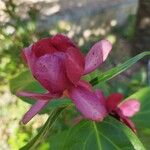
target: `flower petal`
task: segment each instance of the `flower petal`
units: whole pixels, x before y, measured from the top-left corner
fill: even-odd
[[[118,107],[122,114],[127,117],[131,117],[135,115],[140,109],[140,102],[137,100],[128,100],[126,101],[121,103]]]
[[[31,107],[28,111],[28,113],[27,111],[22,120],[23,125],[24,124],[27,124],[37,113],[38,115],[38,111],[39,112],[47,105],[49,101],[38,100],[32,107],[31,105]]]
[[[108,41],[106,40],[102,40],[100,41],[95,44],[92,47],[88,53],[85,59],[85,67],[84,74],[87,74],[91,72],[96,69],[99,65],[105,61],[108,55],[112,48],[112,44]]]
[[[48,92],[49,93],[42,93],[44,94],[38,93],[28,92],[20,91],[19,93],[18,91],[16,95],[19,96],[28,97],[34,99],[48,100],[52,98],[53,96],[53,98],[56,97],[54,98],[61,96],[59,95],[52,95],[52,94]]]
[[[128,126],[132,131],[136,133],[136,129],[135,125],[132,121],[132,120],[126,117],[123,117],[119,119]]]
[[[92,91],[92,85],[86,81],[85,80],[82,80],[78,81],[77,85],[83,87],[88,90],[91,91]]]
[[[24,59],[27,63],[29,68],[30,68],[31,71],[33,71],[33,67],[35,62],[37,61],[37,57],[35,55],[32,51],[31,48],[32,50],[32,45],[31,45],[28,47],[23,49],[22,54],[22,55]]]
[[[62,52],[56,52],[58,53],[50,54],[52,55],[47,54],[43,56],[40,57],[37,61],[34,66],[33,74],[36,79],[49,91],[53,94],[54,93],[61,93],[67,88],[70,86],[70,82],[67,77],[66,74],[65,70],[65,66],[62,59],[66,55]]]
[[[51,38],[51,42],[54,47],[59,51],[61,51],[65,52],[68,48],[69,47],[73,47],[77,48],[77,47],[73,41],[63,34],[58,34],[56,35]]]
[[[53,54],[51,53],[57,52],[57,50],[51,43],[51,38],[44,38],[40,40],[32,45],[32,51],[36,56],[37,57],[44,56],[42,55],[49,54]]]
[[[90,119],[96,121],[102,121],[103,119],[107,114],[106,110],[104,105],[102,105],[99,99],[95,94],[95,93],[90,91],[83,87],[79,86],[77,87],[72,88],[69,92],[70,97],[76,106],[77,108],[82,114],[85,118]]]
[[[123,98],[123,95],[119,93],[113,93],[107,97],[106,100],[106,105],[108,112],[110,112],[116,109],[118,104],[120,103]]]
[[[84,62],[85,64],[84,58],[80,51],[77,49],[73,47],[70,47],[66,52],[67,57],[65,61],[66,70],[67,76],[70,80],[71,82],[75,84],[78,80],[79,82],[80,77],[82,76],[84,69]]]
[[[105,106],[106,106],[106,103],[105,98],[102,91],[98,89],[97,90],[96,88],[95,93],[99,99],[101,103]]]

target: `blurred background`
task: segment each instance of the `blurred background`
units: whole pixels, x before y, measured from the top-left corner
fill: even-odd
[[[39,128],[43,125],[48,115],[48,114],[38,115],[26,126],[20,125],[19,122],[22,116],[28,109],[30,105],[22,101],[12,94],[11,94],[9,86],[9,80],[27,68],[23,62],[20,55],[21,49],[28,46],[32,43],[43,37],[55,35],[57,33],[65,33],[76,42],[84,53],[88,51],[92,44],[101,39],[105,38],[109,40],[113,43],[113,49],[108,59],[98,72],[103,71],[116,66],[116,65],[141,52],[146,51],[150,51],[150,0],[71,0],[0,0],[0,126],[0,150],[16,150],[27,142],[33,136],[37,133]],[[103,85],[103,89],[110,92],[114,92],[118,91],[123,93],[127,96],[148,84],[147,69],[147,59],[145,59],[116,78]],[[69,119],[74,110],[68,112],[70,113],[65,112],[57,123],[53,132],[58,132],[70,125]],[[45,150],[49,148],[49,143],[46,142],[38,149]]]

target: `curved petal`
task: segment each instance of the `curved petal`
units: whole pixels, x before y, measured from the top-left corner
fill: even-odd
[[[19,96],[28,97],[33,99],[37,99],[48,100],[52,98],[53,96],[53,98],[56,97],[54,98],[58,97],[57,98],[61,95],[52,95],[52,94],[48,92],[49,93],[42,93],[44,94],[39,93],[27,92],[23,91],[19,91],[19,93],[18,91],[16,95]]]
[[[61,52],[57,52],[59,53],[50,54],[52,55],[47,54],[43,56],[40,57],[37,61],[34,66],[33,74],[36,79],[49,91],[53,94],[56,93],[61,93],[67,88],[70,86],[70,82],[66,76],[65,70],[65,66],[64,65],[61,57],[65,57],[65,54]]]
[[[31,105],[31,107],[26,113],[23,117],[22,122],[23,124],[27,124],[37,113],[38,115],[38,111],[39,112],[47,105],[49,101],[38,100],[32,107]]]
[[[77,47],[73,41],[63,34],[58,34],[56,35],[51,38],[51,42],[54,47],[59,51],[61,51],[65,52],[68,48],[69,47],[73,47],[77,48]]]
[[[32,45],[31,45],[28,47],[23,49],[22,54],[23,58],[27,63],[29,68],[33,73],[33,68],[34,64],[37,60],[37,58],[34,53],[33,53],[31,49],[32,49]]]
[[[104,105],[102,105],[99,99],[95,94],[95,93],[90,91],[85,88],[79,86],[77,87],[72,88],[69,92],[70,97],[76,106],[77,108],[85,118],[90,119],[96,121],[102,121],[103,119],[107,114],[106,110]]]
[[[105,107],[106,105],[106,103],[105,98],[102,91],[98,89],[97,90],[96,88],[95,93],[99,99],[102,105],[103,104]]]
[[[136,133],[136,129],[135,125],[132,121],[132,120],[126,117],[122,117],[121,119],[120,117],[120,121],[126,124],[132,131]]]
[[[99,65],[105,61],[108,55],[112,48],[112,44],[108,41],[106,40],[102,40],[100,41],[95,44],[92,47],[88,53],[85,59],[85,67],[84,74],[87,74],[91,72],[96,69]]]
[[[51,38],[44,38],[38,41],[32,45],[32,51],[35,55],[36,57],[40,57],[46,54],[51,54],[55,52],[57,52],[57,50],[51,43]]]
[[[123,102],[118,106],[119,110],[119,112],[120,110],[122,114],[127,117],[131,117],[135,115],[140,109],[140,102],[137,100],[128,100],[124,102]]]
[[[106,100],[106,106],[108,111],[110,112],[116,109],[118,104],[123,100],[123,95],[119,93],[113,93],[107,97]]]
[[[82,80],[80,80],[77,84],[77,85],[82,87],[90,91],[92,91],[92,85],[86,81]]]
[[[75,84],[78,80],[79,82],[79,80],[83,73],[84,69],[84,58],[80,51],[77,49],[73,47],[69,47],[71,48],[67,49],[66,53],[67,57],[65,61],[66,70],[67,76],[71,82]]]

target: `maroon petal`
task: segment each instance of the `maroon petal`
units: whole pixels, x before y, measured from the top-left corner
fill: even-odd
[[[136,129],[135,125],[132,121],[132,120],[127,117],[123,117],[119,119],[128,126],[132,131],[136,133]]]
[[[51,38],[51,42],[54,47],[59,51],[61,51],[65,52],[69,47],[73,47],[77,48],[77,46],[72,42],[74,41],[71,41],[68,37],[63,34],[58,34],[56,35]]]
[[[127,117],[131,117],[135,115],[140,109],[140,102],[137,100],[128,100],[126,101],[125,101],[120,104],[119,103],[118,109],[119,107],[119,112],[120,110],[122,114]]]
[[[86,81],[82,80],[80,80],[77,84],[77,85],[82,87],[90,91],[92,91],[92,85]]]
[[[47,105],[49,101],[38,100],[32,107],[31,105],[31,107],[28,111],[28,113],[27,111],[22,120],[23,124],[27,124],[37,113],[38,115],[38,111],[39,112]]]
[[[72,123],[74,124],[72,125],[75,125],[79,123],[81,121],[85,119],[84,117],[80,115],[80,116],[77,117],[73,119]]]
[[[30,68],[31,71],[33,71],[33,67],[35,62],[37,61],[37,57],[35,55],[32,51],[32,49],[31,51],[32,45],[31,45],[28,47],[23,49],[22,54],[22,55],[24,59],[27,63],[29,68]]]
[[[106,110],[104,105],[102,105],[99,99],[94,92],[92,92],[83,87],[80,86],[79,88],[79,86],[77,87],[72,88],[69,92],[70,97],[76,106],[77,108],[85,118],[90,119],[96,121],[102,121],[103,119],[107,114]]]
[[[88,53],[85,59],[85,67],[84,74],[87,74],[91,72],[96,69],[99,65],[105,61],[112,48],[112,44],[108,41],[106,40],[102,40],[93,45],[92,47]]]
[[[34,66],[33,74],[36,79],[49,91],[52,93],[61,93],[67,88],[70,86],[70,82],[66,76],[65,67],[62,58],[65,57],[65,54],[61,52],[57,52],[59,53],[50,54],[52,55],[47,54],[43,56],[40,57],[37,61]]]
[[[32,45],[32,53],[33,51],[37,58],[38,57],[42,56],[46,54],[51,54],[57,51],[57,49],[51,44],[50,39],[51,38],[46,38],[42,39]]]
[[[67,76],[70,80],[71,82],[75,84],[78,80],[79,81],[81,76],[82,76],[84,69],[84,58],[79,50],[73,47],[70,47],[66,52],[67,57],[65,61],[66,70]]]
[[[106,100],[106,105],[108,112],[110,112],[116,109],[118,104],[120,103],[123,98],[123,95],[119,93],[113,93],[107,97]]]

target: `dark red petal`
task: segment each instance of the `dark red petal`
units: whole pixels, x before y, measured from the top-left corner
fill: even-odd
[[[82,87],[90,91],[92,91],[92,85],[86,81],[82,80],[80,80],[77,84],[77,85]]]
[[[113,93],[107,97],[106,100],[106,105],[108,112],[110,112],[116,109],[118,104],[122,101],[120,100],[123,100],[123,95],[119,93]]]
[[[103,119],[107,114],[107,112],[105,106],[102,105],[99,99],[94,92],[92,92],[83,87],[79,87],[78,85],[78,87],[74,87],[71,89],[70,89],[69,93],[70,97],[76,106],[77,108],[82,114],[85,118],[90,119],[96,121],[102,121]]]
[[[31,48],[32,50],[32,45],[30,45],[30,46],[23,49],[22,54],[23,58],[24,58],[28,65],[28,66],[33,73],[33,67],[36,61],[37,61],[37,57],[35,55],[32,51]]]
[[[40,57],[37,61],[34,66],[33,74],[36,79],[49,91],[52,93],[61,93],[67,88],[70,86],[70,82],[66,76],[65,67],[63,61],[63,56],[65,59],[65,54],[63,52],[60,52],[52,54],[47,54],[43,56]]]
[[[51,54],[57,51],[57,49],[51,44],[50,39],[51,38],[46,38],[42,39],[32,45],[32,53],[33,51],[37,58],[38,57],[42,56],[46,54]]]
[[[133,99],[125,101],[120,104],[119,105],[118,107],[122,114],[127,117],[131,117],[135,115],[140,109],[140,102],[138,100]]]
[[[136,133],[136,129],[135,125],[132,121],[132,120],[127,117],[123,117],[119,119],[128,126],[132,131]]]
[[[67,57],[65,61],[66,70],[67,76],[70,80],[71,82],[75,84],[78,80],[79,81],[81,76],[82,76],[84,69],[84,58],[83,56],[79,50],[73,47],[71,47],[67,49],[66,53]]]
[[[74,44],[76,43],[72,43],[74,42],[70,40],[72,39],[70,39],[66,36],[62,34],[58,34],[56,35],[51,38],[51,42],[54,47],[59,51],[63,51],[64,52],[70,47],[76,47],[76,48],[78,47]]]

